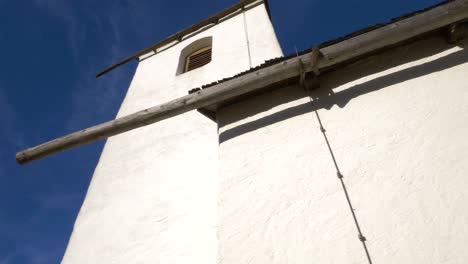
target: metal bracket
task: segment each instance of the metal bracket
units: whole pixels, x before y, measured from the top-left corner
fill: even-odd
[[[307,87],[308,89],[306,82],[305,83],[306,73],[308,72],[306,72],[304,64],[301,59],[298,59],[299,70],[300,76],[299,83],[304,89],[308,90]]]
[[[319,46],[316,46],[312,48],[310,66],[314,75],[314,79],[318,77],[320,73],[318,65],[318,60],[321,54]],[[307,73],[306,68],[303,61],[298,57],[298,70],[300,74],[299,84],[307,91],[310,90],[309,84],[306,81],[306,77]]]
[[[319,46],[316,46],[312,48],[311,57],[311,63],[312,71],[314,72],[315,76],[318,76],[320,73],[318,66],[318,59],[321,53],[320,50]]]

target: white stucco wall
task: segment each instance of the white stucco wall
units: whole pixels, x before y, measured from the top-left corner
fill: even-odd
[[[218,199],[219,191],[218,164],[218,141],[216,124],[195,111],[162,122],[128,132],[108,139],[96,169],[86,197],[77,219],[62,264],[85,263],[162,263],[166,264],[195,263],[206,264],[215,263],[217,252]],[[248,69],[248,55],[242,14],[239,14],[182,41],[174,46],[140,62],[125,99],[118,113],[119,117],[186,95],[189,90]],[[250,32],[250,43],[255,47],[251,52],[252,59],[257,63],[282,55],[264,6],[262,4],[246,11],[250,30],[258,26],[263,30]],[[181,50],[194,41],[209,36],[213,37],[212,62],[202,67],[181,75],[176,75]]]
[[[468,259],[468,102],[468,45],[466,41],[458,46],[450,46],[441,38],[433,38],[402,47],[368,59],[321,77],[321,89],[313,94],[318,97],[319,111],[341,170],[374,263],[385,264],[443,263],[447,264],[466,263]],[[366,258],[327,147],[308,99],[302,89],[294,85],[251,98],[224,108],[218,112],[220,140],[220,215],[218,263],[229,264],[250,263],[254,264],[295,263],[368,263]]]

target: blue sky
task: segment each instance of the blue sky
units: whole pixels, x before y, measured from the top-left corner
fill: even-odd
[[[236,2],[232,0],[202,0],[194,1],[142,0],[0,0],[0,52],[2,60],[0,70],[0,264],[26,263],[39,264],[60,262],[104,142],[95,143],[23,166],[16,164],[14,156],[17,151],[86,127],[113,119],[124,96],[136,66],[136,62],[130,63],[98,79],[94,77],[96,73],[114,62],[143,48]],[[425,0],[396,0],[388,1],[354,0],[269,0],[273,22],[279,40],[285,53],[294,53],[294,46],[301,50],[379,22],[384,22],[396,16],[436,4],[441,1]]]

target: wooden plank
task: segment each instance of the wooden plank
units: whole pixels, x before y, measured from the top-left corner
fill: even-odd
[[[468,18],[468,0],[457,0],[397,22],[321,49],[322,56],[318,57],[317,66],[312,65],[313,55],[309,53],[280,62],[276,64],[241,76],[171,101],[127,116],[83,130],[68,135],[17,153],[16,159],[21,165],[77,146],[89,143],[163,120],[193,110],[201,108],[261,89],[265,87],[299,75],[301,60],[306,71],[328,68],[341,63],[407,40],[417,36],[443,27],[464,19]]]

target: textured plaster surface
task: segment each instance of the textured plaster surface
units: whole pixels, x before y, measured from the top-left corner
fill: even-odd
[[[444,264],[467,263],[468,257],[468,93],[468,42],[452,47],[442,39],[435,38],[411,44],[359,62],[321,77],[321,88],[312,93],[341,170],[374,263],[433,263]],[[227,264],[252,263],[258,264],[311,263],[368,263],[326,145],[307,95],[300,87],[294,85],[272,91],[226,107],[218,112],[220,145],[219,238],[218,263]]]
[[[194,263],[207,264],[216,262],[217,240],[219,183],[218,170],[218,141],[216,124],[194,111],[156,124],[137,129],[108,139],[96,169],[86,197],[79,214],[62,263],[68,264],[99,263],[162,263],[167,264]],[[190,89],[233,75],[248,69],[249,63],[242,14],[233,17],[205,30],[158,54],[147,58],[140,62],[125,99],[118,113],[119,117],[186,95]],[[257,64],[273,57],[281,56],[281,50],[263,4],[246,11],[250,30],[256,27],[263,30],[249,32],[253,61]],[[176,75],[181,51],[191,43],[205,37],[213,37],[212,62],[202,67],[187,73]]]

